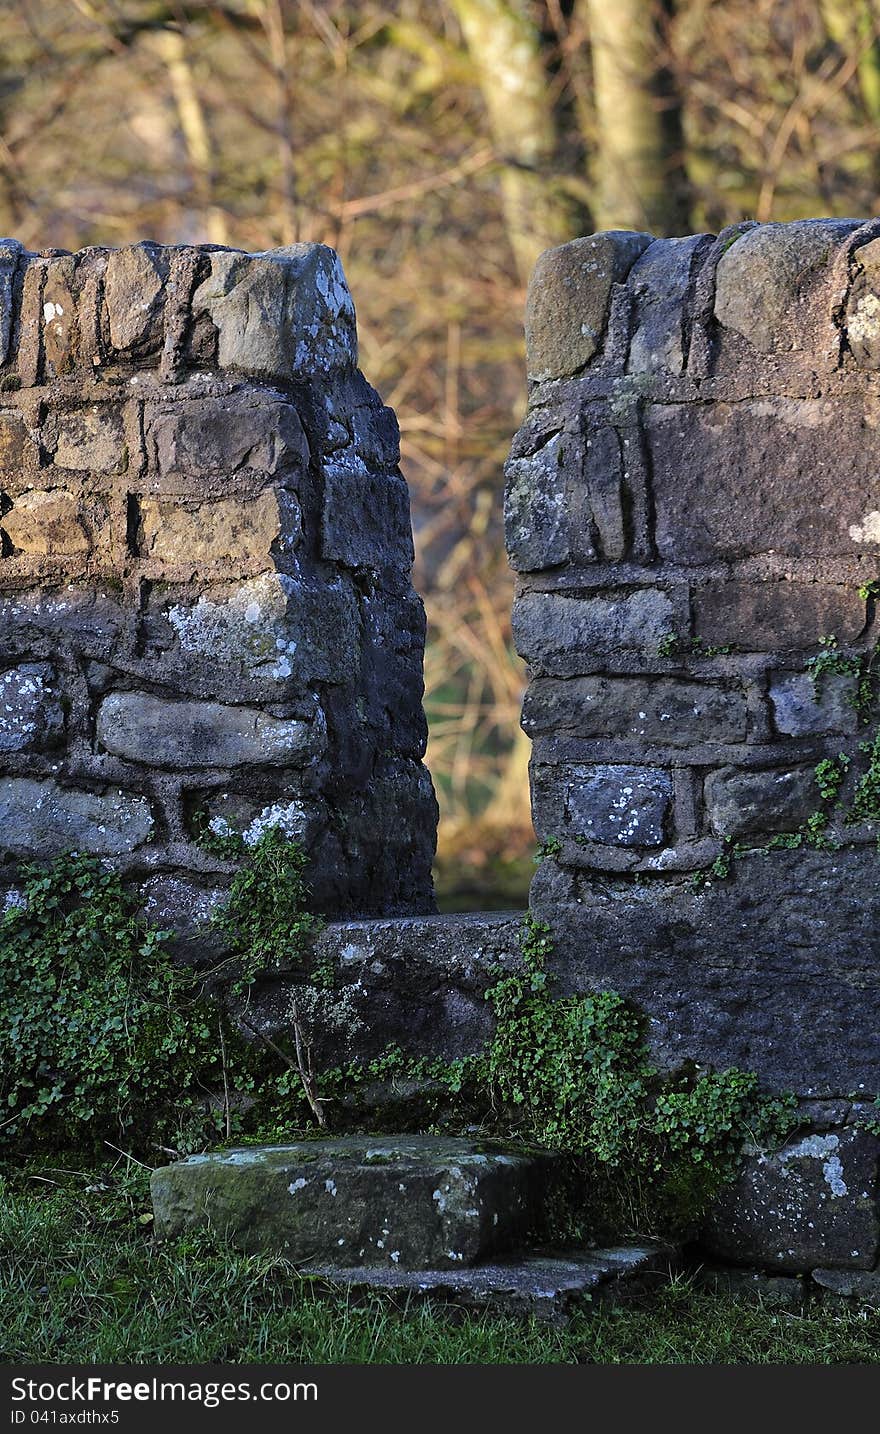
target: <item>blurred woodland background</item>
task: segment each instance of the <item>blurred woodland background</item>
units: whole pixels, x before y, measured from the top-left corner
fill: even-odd
[[[501,534],[502,463],[525,404],[522,321],[527,274],[541,249],[597,228],[630,227],[668,234],[713,230],[749,216],[761,220],[880,214],[880,0],[221,0],[0,0],[0,229],[35,249],[137,241],[214,242],[255,250],[300,240],[320,240],[339,249],[357,305],[363,370],[400,417],[418,550],[415,580],[427,604],[426,702],[431,732],[428,758],[442,807],[438,877],[470,868],[501,896],[521,894],[532,842],[525,771],[529,745],[517,727],[523,679],[508,631],[511,585]]]

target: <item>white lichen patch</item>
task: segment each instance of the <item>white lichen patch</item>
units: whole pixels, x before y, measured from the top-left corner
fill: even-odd
[[[291,1195],[296,1194],[299,1190],[303,1189],[307,1186],[308,1182],[304,1177],[299,1177],[288,1185],[288,1190]]]
[[[854,524],[849,527],[848,532],[853,541],[859,544],[872,543],[880,543],[880,510],[871,510],[865,516],[861,524]]]

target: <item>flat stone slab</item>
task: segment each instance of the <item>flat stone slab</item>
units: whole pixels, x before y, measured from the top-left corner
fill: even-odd
[[[339,1268],[317,1265],[307,1266],[304,1272],[331,1290],[343,1289],[352,1295],[378,1293],[403,1296],[408,1300],[433,1300],[472,1310],[531,1316],[558,1324],[592,1303],[634,1297],[656,1284],[667,1280],[678,1265],[678,1251],[661,1243],[549,1254],[540,1251],[518,1259],[488,1263],[465,1269],[404,1270],[397,1268]]]
[[[151,1186],[157,1234],[165,1237],[212,1226],[244,1250],[275,1250],[295,1262],[330,1263],[341,1268],[384,1267],[401,1271],[442,1270],[473,1265],[525,1241],[534,1226],[555,1160],[549,1153],[499,1142],[428,1136],[357,1136],[301,1142],[293,1145],[244,1148],[193,1156],[152,1173]]]

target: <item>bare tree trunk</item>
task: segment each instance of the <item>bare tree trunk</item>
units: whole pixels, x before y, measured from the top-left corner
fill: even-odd
[[[586,12],[591,46],[597,134],[594,215],[597,228],[647,229],[661,235],[688,232],[688,188],[684,160],[679,102],[665,52],[664,22],[668,17],[666,0],[581,0]]]
[[[151,42],[166,67],[193,178],[193,187],[197,205],[203,214],[208,240],[221,245],[227,243],[227,227],[225,213],[215,204],[214,193],[215,168],[212,142],[205,113],[190,63],[185,32],[172,28],[163,28],[151,35]]]
[[[576,236],[579,228],[577,205],[561,186],[556,171],[557,134],[551,94],[543,56],[541,36],[530,15],[528,0],[452,0],[484,97],[494,146],[502,164],[501,181],[505,223],[519,276],[525,283],[541,251]]]

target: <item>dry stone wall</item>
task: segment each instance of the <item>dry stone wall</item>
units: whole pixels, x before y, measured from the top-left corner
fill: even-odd
[[[550,250],[538,263],[527,301],[530,407],[507,466],[506,523],[510,559],[519,576],[513,630],[530,675],[522,722],[531,739],[534,825],[547,853],[532,887],[532,911],[553,926],[561,974],[570,988],[615,987],[643,1006],[660,1059],[756,1069],[765,1084],[811,1096],[856,1101],[880,1091],[880,908],[876,824],[862,784],[877,723],[873,657],[878,638],[876,583],[880,577],[880,222],[817,220],[784,225],[741,225],[720,235],[657,240],[646,234],[602,233]],[[823,798],[815,768],[830,759],[844,780],[835,800]]]
[[[321,245],[302,245],[255,255],[220,249],[154,246],[30,254],[8,239],[0,247],[0,857],[11,890],[18,862],[77,847],[107,855],[143,886],[152,917],[184,927],[206,914],[221,892],[228,869],[196,839],[203,828],[255,837],[276,823],[309,848],[316,906],[332,915],[430,911],[436,803],[422,758],[427,734],[421,705],[424,610],[409,581],[412,547],[407,487],[400,473],[397,422],[358,371],[354,308],[336,254]]]

